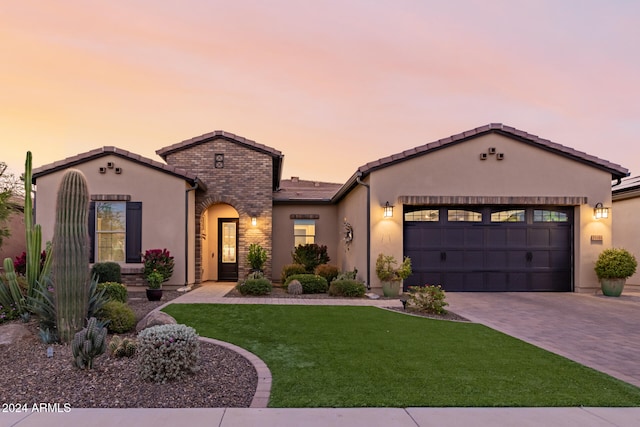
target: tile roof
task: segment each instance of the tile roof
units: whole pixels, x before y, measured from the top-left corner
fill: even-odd
[[[85,162],[91,160],[109,155],[115,155],[152,168],[181,178],[193,184],[199,181],[196,175],[188,171],[165,164],[113,146],[106,146],[96,149],[57,161],[53,163],[41,166],[33,170],[33,184],[40,177],[57,171],[66,169]]]
[[[253,149],[270,155],[273,157],[282,158],[283,154],[279,151],[273,148],[267,146],[234,134],[220,130],[219,130],[188,139],[178,143],[157,150],[156,153],[165,159],[168,154],[185,149],[192,146],[204,143],[216,138],[223,138],[229,141],[237,143]]]
[[[588,154],[512,127],[499,123],[493,123],[466,131],[386,157],[368,163],[358,168],[356,172],[338,192],[335,198],[339,199],[349,192],[356,185],[357,177],[363,177],[376,170],[459,143],[490,133],[497,133],[569,158],[609,172],[613,179],[620,179],[629,175],[628,170],[621,166]]]
[[[325,202],[329,203],[337,190],[341,188],[343,184],[322,182],[305,180],[301,180],[296,177],[292,177],[292,179],[282,180],[279,190],[273,193],[273,199],[274,203],[319,202],[317,203]]]
[[[620,183],[613,184],[612,188],[612,192],[613,200],[622,200],[627,198],[636,197],[640,195],[640,175],[635,177],[628,177],[621,180]]]

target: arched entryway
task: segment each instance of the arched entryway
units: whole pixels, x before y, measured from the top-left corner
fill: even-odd
[[[238,281],[239,256],[239,213],[233,206],[223,203],[215,203],[205,209],[200,219],[201,271],[202,281]]]

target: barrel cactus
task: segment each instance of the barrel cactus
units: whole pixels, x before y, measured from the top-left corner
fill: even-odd
[[[108,345],[109,353],[115,357],[119,358],[122,357],[132,357],[135,353],[137,348],[137,344],[135,340],[126,337],[122,338],[116,335],[111,340]]]
[[[86,328],[76,333],[71,344],[74,361],[75,366],[82,369],[91,369],[95,358],[104,353],[106,349],[106,343],[107,329],[97,323],[97,319],[93,317],[88,320]]]
[[[288,284],[287,291],[288,293],[292,295],[301,295],[303,292],[303,288],[301,283],[297,280],[293,280]]]
[[[58,335],[62,342],[69,342],[77,331],[82,328],[88,312],[89,288],[90,276],[89,263],[90,253],[88,228],[89,194],[86,180],[81,171],[70,169],[63,176],[58,190],[53,241],[53,256],[52,269],[54,285],[56,296],[56,312]]]

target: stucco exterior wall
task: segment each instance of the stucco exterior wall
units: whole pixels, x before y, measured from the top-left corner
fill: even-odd
[[[604,171],[499,134],[488,134],[375,171],[370,174],[371,192],[371,263],[372,272],[375,268],[375,257],[380,253],[394,255],[398,260],[402,259],[403,251],[402,237],[403,221],[402,206],[397,202],[400,196],[416,195],[421,196],[488,196],[537,197],[566,196],[587,197],[588,203],[575,208],[575,281],[575,290],[581,292],[595,292],[599,287],[593,265],[600,251],[611,246],[611,218],[597,221],[593,220],[593,206],[598,202],[611,207],[611,175]],[[382,218],[382,207],[387,201],[395,206],[393,218]],[[497,153],[504,153],[504,160],[497,160],[497,154],[489,155],[485,161],[480,159],[480,153],[487,153],[490,147],[495,147]],[[602,241],[592,243],[591,235],[603,235]],[[374,286],[380,285],[378,279],[372,275]]]
[[[638,212],[640,212],[640,194],[635,194],[632,198],[618,199],[614,200],[611,215],[613,218],[613,247],[626,249],[634,255],[640,261],[640,229],[638,226]],[[637,273],[628,279],[627,283],[631,285],[640,285],[640,272],[635,272]]]
[[[344,221],[348,222],[352,226],[353,232],[353,238],[352,243],[348,246],[342,243],[342,249],[338,254],[338,265],[341,271],[352,271],[355,267],[358,271],[357,279],[367,282],[367,212],[366,208],[367,196],[367,189],[364,185],[359,185],[343,198],[338,205],[337,218],[339,223],[343,225],[341,237],[344,237]],[[372,270],[370,274],[375,277],[375,270]],[[370,180],[365,179],[365,184]]]
[[[87,179],[90,195],[129,195],[132,202],[142,202],[142,249],[167,248],[175,258],[174,274],[165,285],[184,285],[186,268],[185,251],[185,192],[188,186],[183,179],[151,168],[118,156],[109,155],[87,161],[74,167],[83,172]],[[65,171],[56,171],[38,178],[36,183],[35,220],[42,226],[43,242],[52,240],[54,230],[55,210],[58,186]],[[108,169],[103,175],[99,171],[99,167],[106,167],[107,162],[113,162],[115,166],[122,169],[122,174],[115,174],[114,169]],[[143,264],[134,264],[120,263],[123,268],[138,268]],[[195,209],[191,204],[190,213]]]
[[[21,210],[16,210],[10,214],[6,222],[2,224],[2,225],[10,230],[10,236],[4,238],[0,250],[0,263],[6,258],[14,259],[26,250],[25,233],[24,214]],[[0,270],[4,270],[1,264],[0,266]]]
[[[338,225],[337,209],[336,205],[321,204],[303,205],[279,204],[273,206],[273,234],[274,238],[273,249],[273,281],[281,281],[282,266],[293,263],[291,254],[294,249],[294,220],[290,215],[319,215],[315,222],[315,243],[327,246],[327,252],[330,258],[329,264],[336,265],[340,268],[339,259],[339,254],[344,245],[340,240],[341,229]]]
[[[267,250],[268,260],[265,269],[265,275],[271,278],[272,240],[272,196],[273,156],[222,138],[216,138],[211,140],[185,147],[166,155],[167,164],[185,169],[194,174],[207,185],[207,190],[196,192],[195,235],[200,236],[201,216],[210,206],[220,203],[228,204],[238,211],[239,225],[238,257],[239,279],[247,276],[249,269],[245,261],[248,253],[248,248],[251,243],[257,243]],[[201,239],[195,239],[195,261],[196,283],[200,283],[203,269]],[[224,164],[222,168],[215,168],[215,154],[224,154]],[[251,217],[257,217],[258,227],[251,227]]]

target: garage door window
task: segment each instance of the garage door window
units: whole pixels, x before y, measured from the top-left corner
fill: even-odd
[[[439,222],[439,210],[435,209],[424,209],[426,210],[421,210],[410,212],[406,212],[404,217],[405,221],[422,222]]]
[[[534,214],[533,216],[534,222],[567,222],[569,221],[567,213],[551,210],[534,210]]]
[[[482,213],[475,211],[468,210],[448,209],[448,222],[482,222]]]
[[[493,212],[491,214],[491,223],[502,222],[525,222],[525,209],[519,209],[517,210],[505,210]]]

